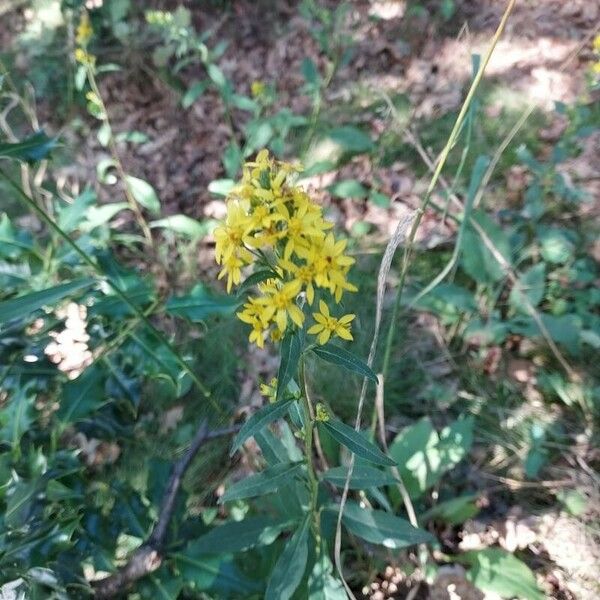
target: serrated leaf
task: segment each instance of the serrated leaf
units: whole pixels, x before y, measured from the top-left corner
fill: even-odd
[[[482,591],[498,594],[505,598],[511,598],[516,597],[523,600],[543,600],[544,595],[538,588],[535,577],[527,565],[506,551],[495,548],[489,548],[482,550],[468,552],[460,556],[461,561],[472,566],[467,572],[467,579]]]
[[[167,302],[165,308],[167,312],[182,317],[186,318],[194,322],[200,322],[212,315],[232,315],[240,304],[240,300],[234,296],[221,295],[213,294],[204,284],[198,283],[188,295],[171,298]]]
[[[395,466],[396,462],[384,454],[377,446],[370,442],[360,433],[351,427],[336,419],[332,419],[328,421],[319,422],[319,426],[325,428],[331,436],[357,456],[375,464],[383,466]]]
[[[272,572],[269,577],[269,581],[265,596],[265,600],[280,600],[286,598],[291,598],[301,581],[305,572],[308,556],[308,550],[310,515],[307,515],[299,528],[288,541]]]
[[[62,284],[40,291],[29,293],[7,301],[0,302],[0,324],[4,324],[13,319],[20,317],[25,317],[34,311],[46,306],[51,306],[66,297],[72,294],[92,285],[95,281],[90,278],[82,278],[66,283]]]
[[[302,463],[282,463],[269,467],[259,473],[250,476],[240,481],[228,488],[220,499],[220,502],[226,502],[259,496],[276,491],[283,485],[291,482],[296,475],[300,472],[303,465]]]
[[[160,214],[160,201],[154,189],[147,181],[130,175],[126,175],[126,182],[132,195],[137,202],[153,214]]]
[[[374,487],[379,487],[396,483],[396,479],[391,474],[368,465],[363,465],[355,464],[353,468],[349,489],[366,489]],[[327,481],[338,487],[344,488],[348,472],[348,467],[339,466],[330,469],[323,473],[322,478]]]
[[[279,400],[290,382],[296,373],[302,349],[299,331],[292,333],[288,333],[283,339],[281,345],[281,358],[278,372],[276,398]]]
[[[377,377],[370,367],[354,354],[345,349],[330,343],[323,345],[317,345],[311,349],[319,358],[328,362],[342,367],[348,370],[359,374],[377,383]]]
[[[238,522],[229,522],[214,528],[190,544],[189,549],[191,555],[232,553],[243,551],[256,546],[262,546],[271,544],[283,530],[291,526],[291,521],[286,517],[273,518],[264,516],[250,517]]]
[[[294,398],[286,401],[281,401],[266,405],[254,414],[241,428],[233,440],[230,455],[234,454],[248,438],[259,432],[270,423],[284,416],[295,401]]]
[[[390,549],[400,549],[423,543],[427,543],[436,539],[426,531],[413,527],[408,521],[384,511],[367,509],[352,501],[348,501],[345,506],[342,519],[343,523],[348,530],[359,537],[371,543],[378,544]]]

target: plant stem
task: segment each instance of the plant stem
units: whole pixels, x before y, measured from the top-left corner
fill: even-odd
[[[301,394],[301,398],[304,411],[305,425],[304,429],[305,455],[309,480],[310,502],[310,510],[312,514],[312,521],[313,531],[318,546],[320,543],[321,536],[320,531],[320,518],[317,505],[318,495],[318,481],[313,460],[313,454],[312,450],[314,431],[314,413],[312,408],[307,390],[307,385],[305,373],[305,363],[304,358],[301,358],[299,364],[299,374]]]
[[[113,160],[123,187],[126,199],[146,240],[149,247],[153,247],[153,241],[150,229],[132,193],[127,179],[127,175],[120,159],[113,131],[106,106],[103,100],[95,78],[94,66],[87,64],[86,69],[87,79],[91,89],[100,104],[103,120],[107,127],[109,132],[108,141],[108,146]]]
[[[382,372],[385,380],[388,373],[392,347],[396,332],[398,314],[407,273],[412,256],[416,234],[424,213],[430,202],[431,196],[437,184],[450,152],[456,143],[463,123],[493,52],[505,28],[508,19],[515,5],[516,0],[510,0],[479,69],[473,80],[450,135],[442,151],[421,205],[416,211],[416,215],[407,239],[407,244],[403,257],[397,292],[392,310],[390,325],[386,342],[382,368]]]

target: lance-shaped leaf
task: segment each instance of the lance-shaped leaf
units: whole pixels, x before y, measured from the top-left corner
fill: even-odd
[[[19,317],[24,317],[28,315],[32,312],[45,306],[50,306],[69,295],[93,284],[94,280],[90,278],[82,278],[43,290],[23,295],[0,303],[0,324]]]
[[[302,346],[299,333],[296,332],[291,334],[286,335],[283,340],[281,346],[281,360],[278,373],[276,398],[279,400],[290,382],[296,373],[302,349]]]
[[[357,456],[375,464],[383,466],[394,466],[397,464],[392,459],[384,454],[377,446],[370,442],[360,433],[351,427],[336,419],[318,423],[320,427],[324,427],[331,436]]]
[[[321,359],[363,376],[377,383],[377,377],[370,367],[354,354],[343,348],[330,343],[326,343],[328,344],[315,346],[312,350]]]
[[[308,514],[299,528],[288,541],[270,576],[268,585],[265,596],[265,600],[280,600],[286,598],[291,598],[301,581],[305,571],[308,557],[308,548],[310,516]]]
[[[367,509],[352,501],[348,501],[345,506],[342,519],[343,523],[348,530],[359,537],[369,542],[384,546],[390,549],[400,549],[419,544],[433,541],[434,537],[428,532],[414,527],[406,520],[384,511]]]
[[[287,517],[274,518],[263,516],[250,517],[238,522],[230,522],[214,528],[190,544],[189,549],[191,555],[210,554],[216,554],[238,552],[257,546],[262,546],[270,544],[277,538],[282,531],[290,527],[293,522]]]
[[[371,466],[355,464],[352,473],[350,481],[349,489],[365,489],[389,485],[396,483],[396,479],[391,474]],[[341,466],[332,468],[327,471],[323,474],[323,479],[338,487],[344,488],[349,468]]]
[[[300,471],[302,467],[302,463],[281,463],[267,468],[261,472],[250,476],[238,482],[230,487],[221,497],[220,502],[224,502],[254,497],[266,494],[275,491],[285,484],[290,483],[293,479]]]
[[[243,425],[238,433],[233,440],[232,447],[230,454],[233,455],[249,437],[260,431],[270,423],[285,415],[295,400],[292,399],[287,401],[282,401],[266,405],[258,411]]]

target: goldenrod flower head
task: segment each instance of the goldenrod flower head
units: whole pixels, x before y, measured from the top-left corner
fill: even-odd
[[[89,42],[93,34],[93,29],[87,12],[83,12],[76,30],[76,42],[78,46],[86,47]]]
[[[308,333],[312,335],[317,335],[319,344],[323,344],[327,343],[333,334],[345,340],[353,340],[350,330],[350,324],[355,318],[355,314],[346,314],[339,318],[331,316],[327,304],[321,300],[319,303],[319,313],[313,313],[313,317],[316,322],[313,326],[308,329]]]
[[[222,268],[218,277],[227,277],[227,290],[241,283],[244,270],[252,265],[267,270],[267,280],[263,277],[258,285],[259,295],[249,298],[237,316],[252,327],[249,340],[262,348],[268,336],[275,342],[281,339],[288,328],[303,328],[306,318],[302,307],[306,300],[309,306],[318,298],[321,306],[327,307],[327,301],[339,303],[344,293],[358,290],[347,278],[354,259],[345,254],[346,241],[336,239],[331,230],[334,224],[324,218],[322,210],[303,189],[293,183],[293,176],[302,170],[300,166],[274,160],[266,150],[261,150],[254,160],[244,165],[241,181],[233,188],[227,199],[227,213],[223,224],[215,230],[215,260]],[[332,335],[351,340],[349,324],[353,315],[346,315],[335,322],[332,330],[328,321],[318,337],[324,344]]]
[[[318,422],[326,422],[330,420],[330,416],[325,406],[321,403],[317,403],[316,408],[315,420]]]
[[[75,60],[85,66],[95,67],[96,57],[88,52],[82,48],[76,48],[74,54]]]
[[[277,386],[278,380],[274,376],[268,384],[260,384],[260,393],[268,399],[270,403],[275,402],[276,398],[277,390]]]
[[[251,87],[251,95],[256,98],[261,96],[265,93],[266,89],[266,87],[265,83],[259,80],[257,80],[252,82]]]
[[[600,53],[600,34],[598,34],[594,39],[593,43],[593,47],[595,52]]]

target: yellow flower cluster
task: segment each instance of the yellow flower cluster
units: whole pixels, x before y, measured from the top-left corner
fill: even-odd
[[[225,222],[214,231],[216,262],[222,266],[218,279],[227,277],[227,292],[242,282],[242,270],[250,265],[262,267],[267,276],[257,285],[260,295],[248,298],[237,317],[252,327],[249,339],[262,348],[268,335],[275,341],[281,339],[289,326],[303,327],[306,315],[301,307],[306,303],[311,306],[318,294],[320,311],[312,314],[316,323],[307,330],[309,334],[317,335],[319,343],[324,344],[334,335],[351,341],[350,323],[355,315],[345,315],[338,318],[331,315],[326,300],[339,303],[344,293],[358,291],[348,280],[348,272],[355,260],[345,254],[346,240],[336,240],[331,230],[334,224],[324,218],[321,209],[304,190],[289,181],[292,175],[300,171],[299,167],[272,159],[267,150],[261,150],[253,162],[245,163],[241,182],[229,193]]]
[[[95,56],[87,51],[88,44],[93,34],[93,29],[87,12],[83,12],[80,18],[76,31],[76,42],[78,47],[75,49],[74,56],[77,62],[81,64],[92,68],[95,66],[96,58]]]
[[[86,47],[91,38],[93,34],[93,29],[87,12],[83,12],[76,30],[76,42],[78,46],[82,47]]]

